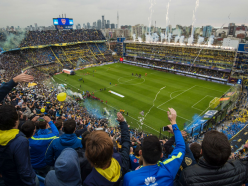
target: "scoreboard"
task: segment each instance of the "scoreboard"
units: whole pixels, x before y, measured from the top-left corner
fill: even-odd
[[[53,19],[53,23],[56,27],[56,25],[63,26],[73,26],[74,22],[73,24],[73,19],[69,18],[55,18]]]
[[[56,28],[57,29],[73,29],[73,25],[74,23],[72,18],[53,18],[53,24]]]

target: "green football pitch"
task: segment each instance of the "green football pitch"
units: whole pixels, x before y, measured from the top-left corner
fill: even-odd
[[[209,108],[209,102],[216,97],[220,97],[230,88],[229,86],[206,81],[159,71],[119,63],[101,66],[84,69],[85,70],[76,71],[76,75],[71,76],[67,76],[67,74],[60,74],[53,77],[59,83],[67,84],[73,91],[78,92],[78,88],[81,92],[85,91],[94,92],[94,95],[104,101],[103,107],[106,107],[106,100],[108,106],[113,108],[125,110],[125,114],[127,111],[129,115],[125,117],[131,126],[137,128],[142,128],[142,130],[155,134],[159,133],[161,127],[165,126],[169,123],[167,115],[168,108],[174,108],[177,112],[178,115],[177,120],[180,129],[183,129],[185,123],[190,123],[195,114],[200,115],[204,114]],[[140,123],[141,111],[144,111],[145,118],[142,126]],[[108,92],[113,91],[125,97],[122,97]],[[136,73],[142,75],[141,78],[135,76]],[[103,88],[107,88],[104,92],[99,90]],[[83,77],[84,82],[78,80]],[[82,75],[88,72],[90,75]],[[145,77],[145,72],[148,75]]]

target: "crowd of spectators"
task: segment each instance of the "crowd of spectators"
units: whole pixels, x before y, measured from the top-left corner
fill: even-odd
[[[38,31],[28,31],[27,35],[20,45],[20,47],[25,47],[41,45],[46,45],[64,43],[68,43],[86,41],[102,40],[106,40],[101,31],[92,29],[84,30],[79,29],[81,30],[62,30],[64,31],[58,30]]]
[[[14,51],[3,53],[0,57],[0,62],[4,70],[7,70],[5,75],[10,76],[14,74],[20,74],[21,70],[27,67],[32,66],[40,65],[40,68],[48,72],[46,69],[51,70],[50,75],[55,73],[62,69],[62,63],[65,67],[70,66],[67,68],[78,68],[79,65],[83,65],[87,64],[113,61],[112,53],[108,50],[105,43],[100,44],[83,44],[71,45],[64,47],[49,47],[38,49],[27,49],[19,51]],[[52,63],[56,63],[58,68],[52,68],[55,67]]]

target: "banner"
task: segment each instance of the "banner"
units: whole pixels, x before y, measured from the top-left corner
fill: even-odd
[[[226,98],[221,98],[220,101],[227,101],[231,98],[229,97],[224,97]]]
[[[43,48],[51,46],[65,46],[78,44],[85,43],[103,43],[108,41],[106,40],[98,40],[94,41],[83,41],[77,42],[61,43],[47,45],[43,45],[33,46],[18,48],[18,50],[22,50],[32,48]],[[12,49],[8,51],[14,50],[16,49]]]

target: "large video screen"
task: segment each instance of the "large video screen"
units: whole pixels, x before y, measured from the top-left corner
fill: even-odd
[[[56,27],[56,25],[65,26],[69,26],[73,25],[73,19],[67,18],[55,18],[53,19],[53,23]]]

